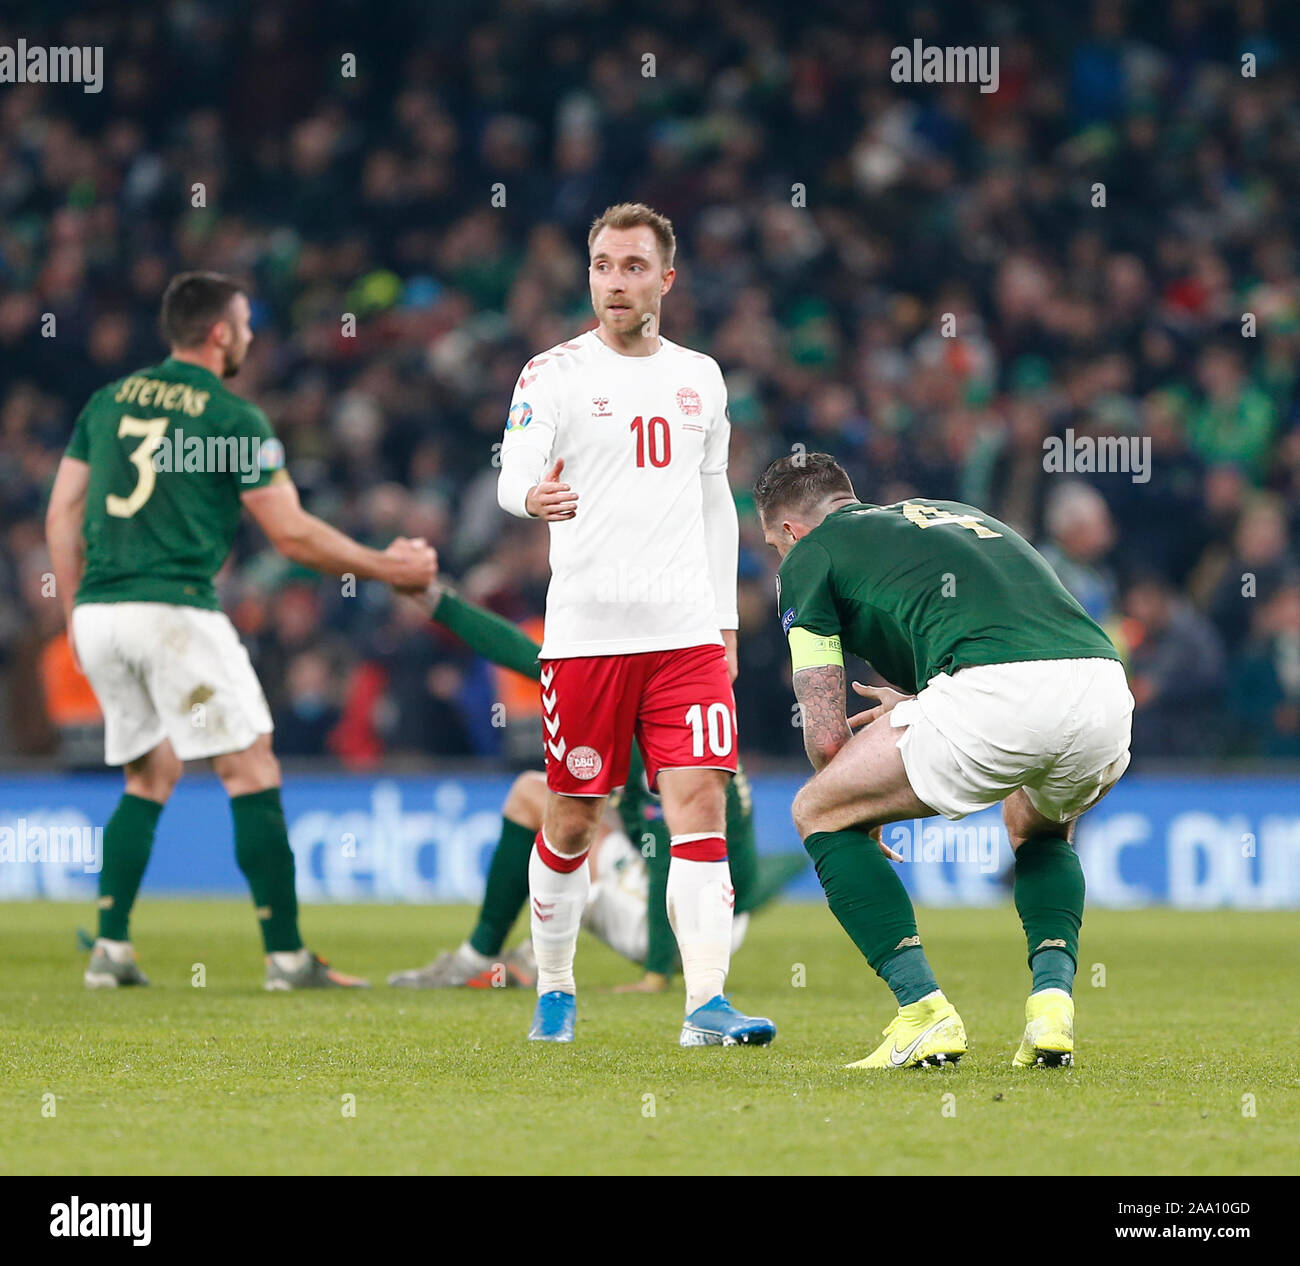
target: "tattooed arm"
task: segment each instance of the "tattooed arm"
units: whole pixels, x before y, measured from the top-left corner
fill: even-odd
[[[794,690],[800,709],[805,750],[815,770],[820,771],[852,736],[846,716],[845,674],[843,664],[819,664],[799,669],[793,673]]]

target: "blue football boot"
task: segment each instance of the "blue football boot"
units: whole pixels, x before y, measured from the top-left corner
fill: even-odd
[[[762,1017],[751,1017],[739,1013],[724,996],[718,995],[685,1017],[679,1040],[681,1046],[741,1045],[764,1045],[770,1043],[776,1035],[776,1028],[772,1020]]]
[[[542,1041],[568,1043],[573,1042],[576,1016],[576,999],[574,995],[559,991],[552,991],[539,996],[532,1024],[528,1036],[529,1041]]]

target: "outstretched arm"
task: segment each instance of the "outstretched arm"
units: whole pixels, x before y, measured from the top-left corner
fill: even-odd
[[[540,645],[510,621],[484,608],[469,602],[440,582],[430,605],[430,618],[452,632],[474,651],[490,662],[536,680],[540,679]]]
[[[351,573],[362,579],[377,579],[409,591],[423,590],[436,573],[436,555],[424,542],[398,538],[383,552],[366,547],[302,508],[296,487],[286,478],[243,493],[242,500],[275,549],[287,558],[318,571],[339,576]]]

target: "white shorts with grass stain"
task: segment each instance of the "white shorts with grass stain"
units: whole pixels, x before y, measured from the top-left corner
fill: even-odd
[[[74,607],[72,625],[73,644],[105,717],[105,762],[111,766],[124,765],[148,753],[167,736],[180,760],[186,761],[242,751],[273,728],[269,709],[248,654],[224,612],[156,602],[84,603]]]

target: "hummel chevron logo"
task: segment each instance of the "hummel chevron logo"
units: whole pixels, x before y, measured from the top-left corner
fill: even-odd
[[[908,1062],[921,1042],[945,1022],[947,1017],[935,1022],[935,1023],[925,1030],[906,1048],[901,1052],[895,1044],[890,1053],[891,1063],[895,1066],[901,1066]]]
[[[539,921],[549,921],[554,917],[553,913],[555,904],[554,902],[544,903],[533,897],[532,902],[534,912]]]
[[[557,693],[553,691],[549,695],[544,692],[541,697],[541,701],[545,712],[550,713],[554,710],[557,700]]]
[[[723,890],[723,899],[729,908],[734,908],[735,900],[735,892],[734,887],[726,886]]]
[[[557,716],[553,718],[549,717],[544,717],[544,724],[549,734],[554,737],[561,719]]]
[[[567,746],[565,740],[561,737],[557,747],[556,743],[548,741],[547,747],[553,757],[557,761],[563,759]]]
[[[540,678],[542,686],[545,688],[550,686],[554,675],[554,666],[548,666],[541,671]]]

